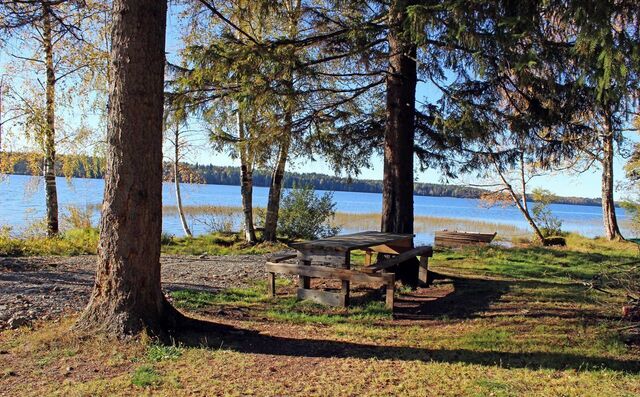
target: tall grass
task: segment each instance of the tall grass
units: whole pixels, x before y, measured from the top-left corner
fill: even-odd
[[[429,216],[414,216],[414,230],[418,233],[427,233],[445,229],[450,230],[462,230],[491,233],[497,232],[499,236],[506,237],[520,237],[530,235],[530,231],[514,225],[498,223],[469,219],[463,219]],[[334,218],[334,222],[346,229],[369,230],[377,230],[380,226],[380,214],[374,213],[348,213],[338,212]]]
[[[463,230],[492,233],[497,232],[499,237],[506,238],[530,236],[530,231],[514,225],[469,219],[464,219],[429,216],[414,216],[414,230],[418,233],[428,233],[443,229],[454,230]],[[378,230],[380,226],[380,213],[359,213],[337,212],[332,222],[332,226],[338,226],[347,231]],[[186,214],[195,219],[208,216],[225,218],[240,217],[243,208],[234,206],[218,206],[204,205],[202,206],[189,206],[184,208]],[[164,214],[176,214],[178,209],[174,206],[165,206],[163,210]],[[253,209],[257,213],[262,209],[257,207]]]

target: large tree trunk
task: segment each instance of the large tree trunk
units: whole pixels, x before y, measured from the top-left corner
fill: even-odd
[[[602,178],[602,205],[605,233],[606,239],[613,240],[622,239],[615,211],[615,205],[613,193],[614,189],[613,165],[614,157],[614,149],[613,134],[610,127],[607,130],[603,138]]]
[[[402,29],[407,16],[406,9],[413,2],[401,0],[397,0],[392,3],[389,13],[389,73],[387,78],[386,125],[384,143],[384,165],[382,217],[381,228],[384,232],[407,233],[413,233],[413,173],[415,106],[415,94],[417,79],[415,58],[417,49],[411,44],[409,34]]]
[[[285,132],[279,150],[276,164],[273,170],[269,192],[266,216],[265,218],[264,233],[263,237],[265,241],[275,242],[277,237],[277,228],[279,209],[285,170],[289,152],[290,140],[290,133]],[[288,125],[290,126],[291,115],[287,115],[289,120]]]
[[[239,107],[236,115],[237,121],[238,136],[240,139],[240,159],[241,165],[240,169],[241,175],[241,190],[242,206],[244,218],[244,231],[246,241],[254,245],[257,241],[255,231],[253,216],[252,198],[253,186],[253,163],[250,159],[252,159],[249,139],[245,133],[245,128]]]
[[[180,136],[179,127],[176,123],[175,129],[174,144],[175,142],[174,165],[174,178],[176,195],[176,199],[180,221],[186,236],[192,237],[192,233],[187,223],[182,204],[180,185],[180,169],[179,165],[180,155]]]
[[[50,5],[44,2],[43,7],[43,36],[45,56],[46,78],[46,123],[43,136],[44,162],[43,172],[45,183],[47,235],[51,237],[55,235],[59,232],[58,218],[58,205],[55,166],[56,161],[55,140],[55,86],[56,82],[53,55],[52,28],[52,20]]]
[[[114,0],[113,41],[111,60],[114,67],[110,95],[107,142],[108,146],[105,191],[102,213],[96,281],[89,303],[77,325],[81,330],[102,331],[113,336],[123,337],[146,330],[153,334],[162,335],[164,330],[173,326],[180,315],[166,300],[161,289],[160,268],[160,244],[162,217],[162,129],[165,28],[167,7],[166,1],[154,0]]]

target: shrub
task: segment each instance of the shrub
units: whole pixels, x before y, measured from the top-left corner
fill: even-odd
[[[281,234],[287,237],[292,238],[312,239],[336,235],[340,231],[339,227],[331,225],[330,221],[335,215],[335,206],[332,193],[327,192],[320,196],[316,195],[315,191],[312,187],[308,186],[300,188],[294,186],[282,199],[278,222],[278,229]]]
[[[629,200],[623,202],[622,206],[625,210],[630,216],[631,220],[630,225],[631,232],[640,237],[640,202],[636,201]]]
[[[87,206],[83,209],[79,207],[73,206],[67,206],[66,211],[62,215],[62,222],[65,229],[89,229],[93,227],[92,220],[95,208],[91,206]]]
[[[532,211],[534,220],[544,237],[556,236],[561,234],[562,221],[560,219],[553,215],[549,207],[556,197],[553,193],[545,189],[538,188],[533,190],[532,197],[535,202]]]

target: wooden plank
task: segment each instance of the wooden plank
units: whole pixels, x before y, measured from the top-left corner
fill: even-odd
[[[299,261],[307,261],[311,263],[320,264],[329,264],[341,267],[343,267],[345,261],[348,256],[348,252],[330,252],[318,250],[312,251],[300,251],[297,255]]]
[[[297,252],[285,252],[281,253],[277,253],[269,257],[268,260],[272,262],[282,262],[286,260],[296,258],[297,256]]]
[[[392,267],[408,260],[414,258],[418,256],[422,256],[431,257],[433,253],[432,247],[428,246],[424,246],[420,247],[417,247],[411,250],[402,253],[392,258],[380,261],[366,269],[368,271],[378,271]]]
[[[418,278],[420,282],[424,284],[424,285],[428,285],[428,255],[424,255],[420,257],[419,272]]]
[[[346,251],[356,249],[360,249],[385,244],[390,244],[396,241],[400,241],[407,240],[412,241],[414,235],[410,234],[387,233],[372,231],[367,231],[353,234],[335,236],[323,239],[290,244],[291,247],[301,251],[311,250],[315,248],[333,249],[341,251]]]
[[[275,273],[271,272],[267,272],[267,278],[268,292],[269,296],[274,297],[276,296]]]
[[[386,283],[395,278],[392,273],[384,274],[367,274],[357,271],[349,269],[344,269],[315,265],[302,265],[286,263],[279,263],[267,262],[264,269],[268,272],[296,275],[311,277],[346,280],[354,282],[371,283]]]
[[[386,294],[385,305],[387,309],[393,310],[394,305],[395,287],[395,277],[392,273],[391,275],[392,277],[386,285]]]
[[[298,299],[303,299],[310,300],[314,302],[331,306],[345,307],[347,305],[346,296],[341,293],[337,293],[319,290],[305,289],[299,288],[297,291],[297,295]]]

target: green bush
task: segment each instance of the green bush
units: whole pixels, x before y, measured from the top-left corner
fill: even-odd
[[[535,202],[532,211],[534,220],[544,237],[558,236],[562,234],[561,228],[562,226],[562,221],[551,213],[549,206],[556,198],[556,196],[548,190],[538,188],[533,190],[532,197]]]
[[[280,234],[289,238],[293,238],[312,239],[326,237],[335,235],[340,231],[339,227],[331,225],[330,221],[335,215],[335,206],[332,193],[327,192],[320,196],[316,195],[315,191],[312,187],[308,186],[300,188],[294,186],[283,198],[281,204],[278,223],[278,230]]]
[[[632,233],[637,236],[640,236],[640,202],[636,201],[629,200],[622,202],[622,206],[629,215],[631,219],[630,226]]]

